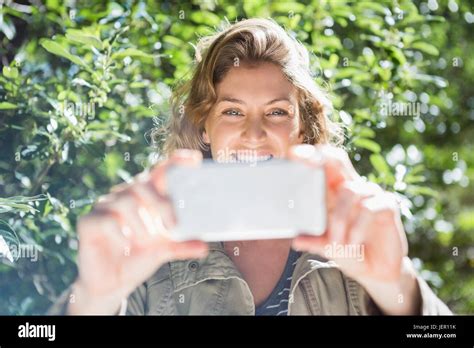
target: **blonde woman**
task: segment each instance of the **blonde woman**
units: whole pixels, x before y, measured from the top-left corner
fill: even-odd
[[[166,139],[163,147],[166,158],[149,172],[140,174],[130,185],[121,185],[99,200],[92,212],[79,220],[78,229],[80,244],[78,259],[79,276],[49,313],[87,314],[178,315],[194,314],[213,315],[303,315],[337,314],[344,315],[379,314],[446,314],[450,312],[416,273],[407,255],[407,242],[395,199],[376,185],[362,181],[344,151],[331,144],[337,143],[338,129],[326,116],[331,104],[310,76],[308,51],[276,23],[267,19],[251,19],[238,22],[212,36],[201,39],[196,48],[196,65],[191,80],[174,92],[172,113],[166,128]],[[327,177],[328,228],[322,237],[300,236],[294,239],[254,240],[207,244],[201,241],[173,242],[166,237],[167,231],[176,223],[163,174],[170,164],[198,166],[203,157],[215,159],[230,150],[238,160],[239,151],[253,151],[259,160],[283,157],[306,163],[310,167],[323,167]],[[327,251],[344,245],[363,246],[363,258]]]

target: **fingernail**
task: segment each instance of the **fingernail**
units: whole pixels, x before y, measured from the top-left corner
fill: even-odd
[[[188,150],[190,149],[186,149],[180,148],[182,149],[176,149],[173,154],[174,156],[179,157],[183,157],[185,158],[192,157],[192,151]]]
[[[302,158],[303,159],[307,159],[311,158],[315,155],[316,151],[315,147],[312,145],[307,144],[304,144],[296,146],[293,149],[293,153],[298,157]]]
[[[177,149],[173,154],[174,157],[176,158],[185,159],[189,159],[198,160],[201,156],[202,155],[198,151],[190,149]]]

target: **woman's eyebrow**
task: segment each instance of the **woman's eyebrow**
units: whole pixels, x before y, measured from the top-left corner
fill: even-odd
[[[246,105],[245,101],[236,98],[230,97],[222,97],[217,100],[216,104],[223,102],[231,102]],[[291,101],[289,98],[285,97],[280,97],[271,100],[264,104],[265,105],[269,105],[275,103],[279,101],[286,101],[291,103]]]

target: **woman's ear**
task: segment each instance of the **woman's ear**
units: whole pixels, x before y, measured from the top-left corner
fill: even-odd
[[[210,144],[210,140],[208,135],[205,129],[203,129],[202,136],[203,139],[205,143]]]
[[[305,131],[303,127],[302,126],[299,132],[298,138],[298,142],[302,144],[304,142],[305,136]]]

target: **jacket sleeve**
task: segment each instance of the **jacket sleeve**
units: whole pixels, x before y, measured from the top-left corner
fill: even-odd
[[[115,315],[145,315],[145,300],[146,292],[145,285],[142,285],[136,289],[128,298],[123,300],[120,308]],[[63,316],[68,314],[67,311],[68,306],[74,299],[72,285],[65,290],[61,294],[49,309],[46,314],[49,315],[56,315]]]
[[[126,302],[126,312],[125,310],[126,315],[146,315],[146,286],[147,285],[143,284],[133,291],[128,298]]]
[[[423,279],[420,275],[416,276],[417,281],[420,292],[421,302],[418,315],[451,315],[453,314],[449,308],[437,297],[433,291]],[[353,294],[358,300],[361,314],[367,315],[376,314],[383,314],[376,304],[370,297],[366,290],[361,285],[357,283],[356,289],[353,289]]]
[[[163,287],[154,286],[169,278],[169,264],[167,263],[158,269],[153,276],[136,288],[127,298],[122,300],[121,306],[115,315],[145,315],[149,313],[148,306],[150,294],[148,293],[151,292],[151,297],[152,301],[159,301],[164,295],[163,290],[157,291]],[[67,310],[68,304],[74,300],[73,285],[71,285],[60,295],[47,312],[48,315],[67,315]]]
[[[420,290],[421,298],[421,302],[420,315],[451,315],[453,314],[449,308],[436,296],[432,290],[428,285],[421,277],[422,276],[417,276],[418,285]]]

